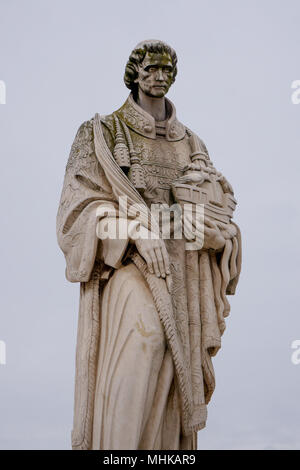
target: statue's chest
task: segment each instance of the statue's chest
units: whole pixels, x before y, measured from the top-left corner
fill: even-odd
[[[155,140],[145,138],[134,134],[132,137],[134,147],[139,156],[141,164],[144,170],[146,186],[144,197],[147,203],[172,203],[170,189],[172,184],[183,172],[183,168],[190,163],[190,147],[186,138],[176,142],[170,142],[163,138],[158,138]]]

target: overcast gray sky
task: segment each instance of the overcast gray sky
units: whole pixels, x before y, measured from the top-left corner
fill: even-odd
[[[292,0],[133,0],[109,2],[97,0],[0,0],[0,79],[5,81],[7,89],[6,104],[0,106],[1,197],[1,256],[0,337],[7,345],[7,365],[0,365],[0,449],[66,449],[70,447],[70,432],[72,426],[74,371],[79,285],[68,283],[64,277],[65,264],[56,242],[55,219],[69,149],[79,125],[97,112],[107,114],[118,108],[126,99],[128,92],[123,83],[124,64],[136,43],[147,38],[159,38],[171,44],[178,53],[178,77],[169,94],[177,109],[178,118],[205,140],[215,166],[226,175],[234,187],[238,202],[236,220],[243,233],[243,269],[236,296],[230,299],[232,307],[221,350],[215,360],[217,387],[209,407],[207,428],[199,433],[199,448],[204,449],[300,449],[300,366],[291,363],[291,341],[300,338],[299,299],[299,269],[300,263],[299,234],[300,106],[291,103],[291,82],[300,78],[299,46],[300,42],[300,2]]]

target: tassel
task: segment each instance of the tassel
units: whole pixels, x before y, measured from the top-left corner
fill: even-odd
[[[130,133],[125,123],[122,120],[121,122],[124,130],[128,145],[129,149],[130,159],[130,167],[128,177],[131,182],[137,190],[141,193],[145,192],[146,187],[144,171],[141,164],[140,165],[140,160],[137,153],[134,149]]]
[[[115,123],[116,129],[116,141],[113,152],[114,157],[116,161],[121,168],[125,173],[127,173],[130,167],[130,158],[128,150],[121,128],[119,120],[115,114],[114,116]]]
[[[128,176],[128,177],[134,186],[140,193],[144,192],[146,188],[145,181],[144,172],[142,167],[140,163],[139,164],[139,159],[135,160],[134,162],[132,158],[131,157],[132,164],[129,171]]]

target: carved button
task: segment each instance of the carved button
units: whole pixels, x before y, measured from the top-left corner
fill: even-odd
[[[144,131],[147,133],[151,133],[153,129],[151,125],[147,124],[144,126]]]
[[[176,135],[176,133],[175,128],[171,128],[169,133],[170,137],[175,137]]]

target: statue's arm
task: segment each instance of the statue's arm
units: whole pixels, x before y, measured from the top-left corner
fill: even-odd
[[[204,239],[202,248],[212,250],[219,253],[219,259],[222,259],[223,255],[228,258],[229,270],[228,272],[230,279],[225,292],[229,295],[234,295],[241,271],[242,253],[241,234],[238,226],[235,222],[231,221],[228,225],[209,220],[208,218],[205,218],[204,223]],[[206,159],[211,167],[213,167],[207,148],[203,140],[189,130],[188,129],[188,134],[193,136],[191,140],[195,150],[200,152]],[[231,186],[224,176],[217,172],[219,176],[219,181],[222,186],[224,193],[230,193],[233,197],[233,190]],[[201,235],[200,238],[200,244],[201,246]]]
[[[110,184],[105,175],[100,163],[95,154],[93,127],[93,120],[82,123],[73,142],[67,166],[57,218],[57,234],[58,242],[65,256],[67,265],[66,276],[71,282],[88,281],[96,260],[100,260],[110,267],[119,268],[131,237],[127,233],[122,237],[110,238],[106,236],[107,232],[113,233],[118,225],[124,226],[127,221],[123,219],[119,212],[119,208]],[[109,149],[113,150],[114,140],[114,135],[109,125],[105,122],[102,126],[104,136]]]
[[[97,211],[99,207],[107,204],[117,206],[111,187],[95,154],[93,131],[93,120],[82,123],[72,145],[67,165],[61,197],[57,217],[57,236],[59,245],[66,257],[66,277],[70,282],[88,281],[94,266],[99,247],[99,241],[96,231],[98,220]]]

